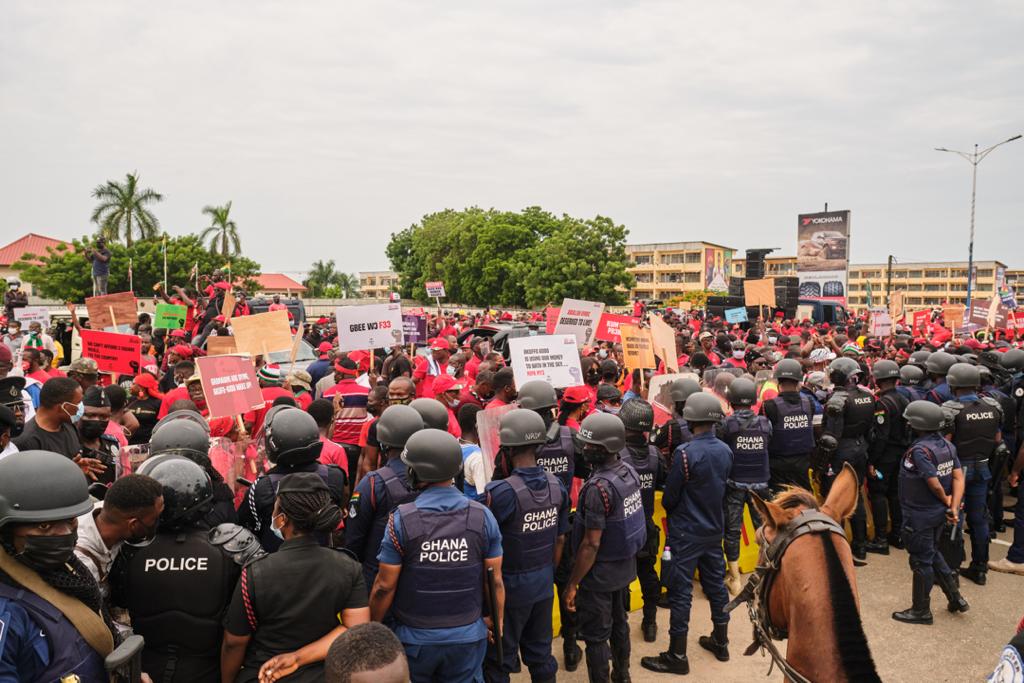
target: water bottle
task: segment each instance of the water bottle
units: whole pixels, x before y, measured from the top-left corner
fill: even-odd
[[[667,589],[669,584],[670,569],[672,560],[672,556],[670,546],[666,545],[661,556],[660,577],[660,586]]]
[[[662,563],[671,562],[672,556],[670,546],[666,545],[663,552],[661,556]]]

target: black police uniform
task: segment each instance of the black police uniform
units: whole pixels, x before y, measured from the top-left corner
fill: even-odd
[[[321,547],[313,535],[300,535],[283,542],[275,553],[266,555],[243,568],[226,614],[225,627],[232,634],[251,637],[237,681],[256,681],[261,665],[276,655],[297,650],[319,639],[339,625],[339,615],[346,610],[368,607],[368,596],[360,565],[347,551]],[[322,681],[324,674],[323,662],[306,665],[287,677],[288,681]]]
[[[762,405],[762,413],[771,422],[772,432],[769,447],[770,488],[776,492],[788,485],[795,485],[810,490],[808,474],[810,455],[815,447],[814,424],[816,411],[812,399],[796,391],[785,391]]]
[[[1017,405],[1014,399],[1006,392],[989,382],[982,386],[979,392],[980,396],[991,398],[999,403],[1002,413],[1003,421],[1001,427],[1001,432],[1005,450],[994,452],[990,466],[992,480],[989,485],[989,508],[995,531],[1005,531],[1003,519],[1003,483],[1017,453],[1018,438]]]
[[[686,421],[680,415],[674,415],[673,417],[655,430],[652,442],[666,458],[670,458],[679,446],[692,440],[693,436]]]
[[[858,487],[865,481],[867,461],[867,445],[875,420],[875,398],[868,390],[856,385],[835,390],[826,403],[823,421],[823,434],[833,437],[838,445],[833,453],[823,452],[823,460],[828,460],[821,478],[822,494],[826,498],[835,479],[842,471],[844,463],[850,463],[857,473]],[[851,546],[855,556],[862,557],[867,538],[866,523],[866,513],[862,498],[858,496],[856,509],[851,519],[852,539]]]
[[[900,546],[899,531],[903,525],[899,501],[899,464],[911,441],[911,432],[902,414],[909,404],[907,397],[896,387],[880,393],[875,402],[875,424],[868,454],[868,462],[876,470],[876,476],[868,476],[868,488],[871,505],[876,542],[885,537],[887,527],[891,518],[891,529],[888,536],[888,541]]]
[[[647,531],[647,540],[636,556],[636,569],[643,599],[643,623],[650,624],[655,622],[659,597],[661,592],[661,584],[655,567],[660,548],[661,530],[654,520],[655,491],[663,488],[667,472],[657,448],[640,435],[629,433],[626,439],[626,446],[620,453],[621,459],[635,470],[639,478],[641,498]]]

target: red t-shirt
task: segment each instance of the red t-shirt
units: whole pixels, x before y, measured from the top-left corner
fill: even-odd
[[[280,397],[286,397],[295,398],[291,392],[280,387],[262,387],[261,392],[265,402],[262,408],[246,413],[243,418],[246,423],[251,422],[253,426],[251,431],[254,435],[261,429],[267,412],[272,405],[274,400]]]
[[[170,407],[175,401],[182,400],[189,400],[190,398],[186,387],[177,387],[166,393],[162,399],[160,408],[157,416],[160,420],[167,415]]]
[[[348,474],[348,459],[346,451],[340,446],[323,436],[320,439],[323,445],[319,460],[323,464],[333,464],[338,466]]]

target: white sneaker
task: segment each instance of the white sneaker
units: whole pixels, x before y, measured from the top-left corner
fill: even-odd
[[[994,571],[1016,574],[1020,575],[1024,575],[1024,563],[1014,563],[1005,558],[995,561],[988,561],[988,568]]]

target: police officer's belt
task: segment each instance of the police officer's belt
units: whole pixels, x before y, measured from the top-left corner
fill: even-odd
[[[823,512],[807,509],[785,526],[778,529],[777,535],[761,554],[761,561],[743,589],[725,608],[725,612],[730,612],[744,602],[748,604],[749,617],[752,625],[754,640],[744,653],[746,657],[761,649],[766,650],[788,679],[797,683],[813,683],[789,665],[772,641],[787,639],[788,632],[773,625],[770,618],[769,593],[774,579],[780,568],[783,555],[793,541],[804,535],[832,532],[846,539],[844,527]]]
[[[57,608],[71,623],[83,638],[101,657],[105,657],[113,651],[114,646],[112,634],[100,614],[93,611],[82,602],[60,591],[46,583],[35,571],[15,560],[0,547],[0,568],[13,580],[23,587]]]

